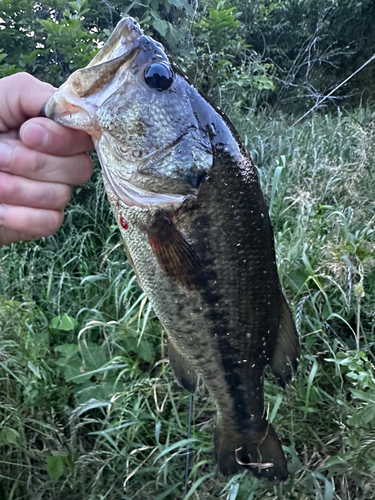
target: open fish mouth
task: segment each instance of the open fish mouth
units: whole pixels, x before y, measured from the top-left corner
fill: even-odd
[[[160,61],[168,61],[161,45],[145,36],[136,21],[131,18],[121,20],[104,46],[88,65],[72,74],[68,79],[45,104],[42,114],[65,126],[84,130],[91,135],[100,158],[100,149],[99,144],[104,138],[97,119],[97,112],[102,105],[113,93],[115,88],[123,87],[127,84],[132,85],[136,77],[131,70],[134,62],[142,50],[147,58],[151,52]],[[127,206],[136,206],[140,208],[149,208],[152,204],[178,206],[186,199],[185,195],[151,192],[136,186],[133,180],[124,176],[118,169],[112,170],[110,166],[101,158],[103,177],[109,189]],[[169,144],[143,158],[140,162],[134,161],[134,166],[139,166],[139,170],[146,168],[149,162],[166,156],[171,148],[177,144],[182,137],[179,137]],[[144,54],[140,55],[142,64]]]
[[[141,49],[138,41],[144,36],[137,23],[131,17],[122,20],[102,49],[86,67],[75,72],[66,81],[45,104],[42,113],[46,116],[66,126],[84,130],[91,134],[94,138],[99,136],[99,131],[95,118],[96,112],[104,101],[112,94],[113,90],[109,84],[115,79],[119,80],[118,85],[126,82],[129,78],[129,68]]]

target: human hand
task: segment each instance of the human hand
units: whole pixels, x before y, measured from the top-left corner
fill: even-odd
[[[86,152],[94,148],[91,139],[85,132],[66,128],[46,118],[38,117],[45,102],[55,90],[52,86],[40,81],[26,73],[19,73],[0,80],[0,246],[27,239],[36,239],[53,234],[62,225],[64,214],[63,209],[69,202],[71,195],[71,185],[81,184],[88,180],[92,173],[92,160]]]

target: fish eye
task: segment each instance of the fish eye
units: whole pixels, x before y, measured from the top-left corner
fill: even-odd
[[[148,86],[155,89],[159,91],[163,91],[168,89],[172,85],[173,81],[173,74],[171,68],[165,64],[161,63],[152,63],[145,71],[145,81]]]

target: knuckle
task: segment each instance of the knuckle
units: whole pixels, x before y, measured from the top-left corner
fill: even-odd
[[[9,81],[13,84],[20,85],[24,86],[34,82],[37,79],[28,73],[24,72],[19,72],[9,76]]]
[[[85,153],[84,153],[80,155],[79,154],[76,178],[76,180],[75,184],[79,185],[84,183],[89,180],[92,174],[93,170],[93,163],[90,155]]]
[[[82,182],[86,182],[87,181],[91,178],[93,171],[93,164],[91,156],[88,154],[84,154],[85,158],[83,164],[84,164],[84,168],[82,170]]]
[[[60,198],[58,206],[60,209],[65,207],[69,202],[71,198],[72,192],[72,187],[66,184],[62,184],[61,186],[60,184]]]
[[[5,201],[5,191],[7,187],[6,176],[1,171],[0,174],[0,203]]]
[[[62,210],[51,210],[48,215],[46,227],[45,229],[49,231],[47,235],[50,235],[56,232],[61,226],[64,218],[64,214]]]
[[[41,218],[38,225],[33,227],[32,234],[32,239],[38,239],[42,237],[46,237],[51,235],[55,233],[61,226],[63,221],[64,215],[63,211],[57,210],[44,210]]]
[[[16,183],[14,177],[14,176],[1,172],[0,173],[0,201],[4,203],[4,202],[8,202],[13,199],[16,193]]]
[[[4,171],[8,171],[12,170],[12,167],[14,163],[15,154],[15,150],[10,141],[5,140],[1,140],[0,143],[1,147],[0,166],[0,170]]]
[[[46,166],[46,155],[41,152],[37,151],[32,151],[30,155],[30,162],[28,168],[31,174],[36,175],[37,175],[41,172],[43,172]]]

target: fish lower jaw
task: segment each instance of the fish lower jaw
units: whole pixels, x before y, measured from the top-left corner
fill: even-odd
[[[114,172],[111,169],[103,167],[102,171],[106,189],[109,194],[111,193],[126,207],[136,207],[149,210],[153,207],[157,206],[161,208],[164,206],[170,210],[173,209],[178,209],[185,200],[194,195],[165,194],[148,191],[141,189],[130,182],[121,178]]]
[[[46,117],[54,120],[64,126],[83,130],[92,135],[100,134],[100,130],[96,130],[91,116],[86,110],[79,106],[68,103],[60,103],[55,101],[52,96],[47,102],[43,110]]]

